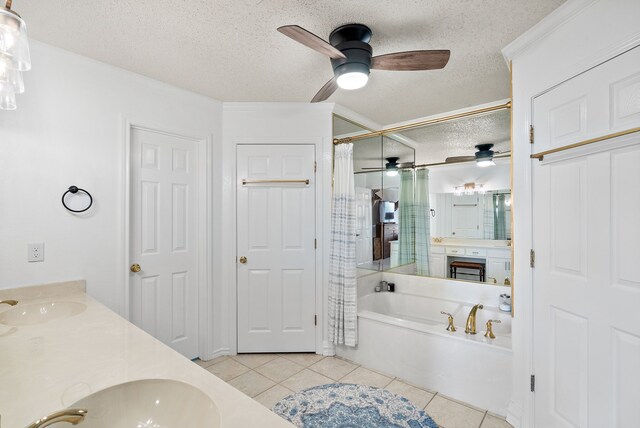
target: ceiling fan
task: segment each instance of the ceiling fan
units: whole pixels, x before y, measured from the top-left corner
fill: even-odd
[[[479,167],[485,167],[495,165],[493,158],[497,155],[505,155],[511,152],[507,151],[508,152],[494,152],[492,149],[495,144],[479,144],[475,146],[476,150],[475,155],[467,156],[460,156],[448,157],[445,159],[445,163],[454,163],[476,161]],[[498,156],[503,157],[505,156]]]
[[[414,71],[439,69],[444,68],[450,57],[450,50],[422,50],[399,52],[376,56],[372,56],[373,51],[369,43],[372,33],[370,28],[362,24],[346,24],[335,29],[330,33],[329,43],[305,29],[297,25],[290,25],[279,27],[278,31],[298,42],[329,57],[334,71],[334,77],[325,84],[310,102],[318,102],[326,100],[339,88],[350,90],[357,89],[365,86],[371,69],[399,71]]]
[[[365,167],[360,169],[364,170],[385,171],[388,176],[393,176],[397,175],[400,168],[412,168],[415,164],[412,162],[398,163],[399,157],[389,157],[385,159],[387,162],[382,170],[378,167]]]

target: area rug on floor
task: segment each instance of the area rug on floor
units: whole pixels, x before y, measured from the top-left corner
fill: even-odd
[[[298,427],[305,428],[383,428],[437,428],[437,424],[422,410],[418,409],[407,399],[383,389],[361,385],[351,384],[327,384],[306,389],[284,398],[273,407],[274,412]]]

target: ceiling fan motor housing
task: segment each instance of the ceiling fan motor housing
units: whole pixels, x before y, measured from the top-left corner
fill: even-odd
[[[368,42],[370,41],[372,33],[370,29],[366,26],[361,24],[349,24],[336,28],[330,35],[329,40],[332,46],[341,51],[347,58],[330,59],[336,77],[348,72],[360,72],[369,75],[371,66],[372,49]]]
[[[478,150],[475,154],[476,160],[487,159],[492,159],[494,155],[494,151],[490,149],[495,145],[491,144],[479,144],[474,147]]]

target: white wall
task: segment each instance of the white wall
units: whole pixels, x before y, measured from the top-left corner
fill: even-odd
[[[221,323],[224,333],[220,337],[215,339],[213,355],[236,352],[236,229],[236,145],[241,144],[314,144],[316,148],[317,171],[316,176],[316,212],[315,225],[318,238],[317,258],[316,297],[318,320],[317,348],[319,352],[330,353],[334,351],[326,342],[326,311],[328,266],[323,262],[328,261],[330,217],[330,205],[332,162],[332,116],[333,104],[283,103],[225,103],[223,117],[223,144],[222,157],[225,161],[221,168],[222,219],[219,239],[223,244],[219,264],[219,271],[214,265],[214,271],[219,273],[222,286],[214,299],[217,303],[214,310],[216,317],[214,324]],[[218,239],[214,230],[214,239]]]
[[[429,167],[429,194],[446,193],[453,193],[455,187],[471,182],[484,185],[484,190],[502,190],[510,188],[510,163],[509,159],[496,159],[494,166],[482,168],[477,166],[475,162]]]
[[[214,147],[221,145],[222,103],[101,63],[32,40],[31,47],[33,69],[25,74],[26,93],[18,96],[18,110],[0,112],[0,253],[0,288],[77,279],[87,279],[87,292],[114,310],[123,313],[125,267],[123,259],[124,131],[123,120],[204,138],[212,138]],[[71,184],[90,190],[94,198],[94,207],[85,215],[76,216],[66,211],[61,204],[60,197]],[[45,242],[45,261],[40,263],[26,263],[28,242]]]
[[[509,409],[508,419],[516,428],[533,426],[533,395],[529,390],[529,376],[532,372],[531,352],[532,334],[532,270],[529,266],[529,251],[532,247],[532,235],[531,150],[529,142],[529,127],[531,119],[531,99],[536,95],[604,61],[640,44],[640,27],[637,20],[640,15],[640,3],[636,0],[569,0],[554,12],[503,50],[506,60],[512,61],[513,79],[513,167],[514,253],[514,318],[513,322],[514,382],[512,402]]]

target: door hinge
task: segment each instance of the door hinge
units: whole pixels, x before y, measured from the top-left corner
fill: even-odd
[[[530,266],[531,268],[535,268],[535,252],[532,248],[530,251]]]
[[[317,249],[317,239],[314,239],[314,249]]]
[[[314,161],[314,173],[317,172],[317,162]]]
[[[531,392],[535,392],[535,375],[531,375],[530,378],[530,388]]]
[[[529,136],[530,144],[534,144],[534,129],[533,125],[530,125],[530,129]]]
[[[317,315],[314,315],[314,325],[317,326]]]

